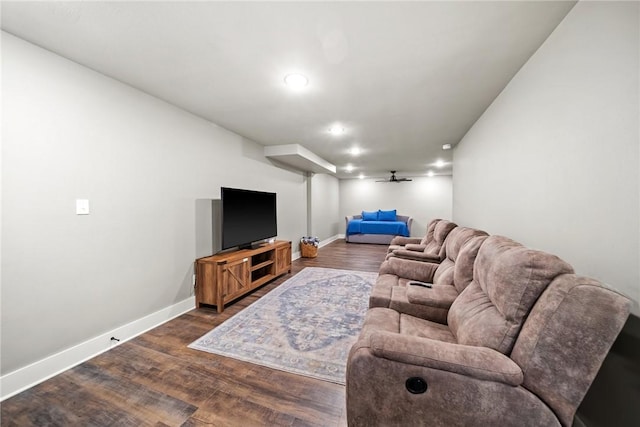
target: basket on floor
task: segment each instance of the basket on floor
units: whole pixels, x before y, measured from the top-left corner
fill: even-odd
[[[318,248],[316,245],[312,244],[306,244],[301,242],[300,244],[301,256],[305,258],[313,258],[317,257]]]

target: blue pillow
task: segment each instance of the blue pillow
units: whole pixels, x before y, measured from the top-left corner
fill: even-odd
[[[378,212],[378,220],[381,221],[396,221],[397,219],[396,214],[396,210],[390,210],[386,211],[380,210]]]
[[[369,212],[365,211],[362,211],[362,220],[365,221],[374,221],[378,220],[378,211]]]

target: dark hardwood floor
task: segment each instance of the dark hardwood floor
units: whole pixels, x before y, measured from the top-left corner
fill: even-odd
[[[187,348],[189,344],[267,293],[304,268],[310,266],[369,271],[377,271],[388,248],[383,245],[351,244],[339,240],[318,250],[318,258],[302,258],[292,263],[292,274],[284,276],[230,305],[219,315],[214,308],[193,310],[1,403],[1,426],[212,426],[346,426],[344,386],[309,378]]]

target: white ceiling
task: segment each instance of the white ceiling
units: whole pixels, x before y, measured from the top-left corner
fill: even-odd
[[[418,2],[2,2],[2,29],[6,31],[162,99],[264,145],[299,144],[339,167],[337,177],[388,176],[388,170],[398,170],[398,176],[420,176],[432,169],[438,174],[451,174],[452,152],[440,149],[444,143],[456,144],[574,5],[574,1]],[[310,80],[305,91],[294,93],[283,84],[284,75],[293,71],[303,72]],[[341,137],[330,136],[327,128],[339,122],[347,132]],[[353,145],[363,149],[357,158],[347,152]],[[449,163],[441,169],[432,167],[439,158]],[[349,162],[355,167],[351,175],[343,170]]]

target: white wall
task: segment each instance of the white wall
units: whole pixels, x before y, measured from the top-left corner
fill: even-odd
[[[466,135],[454,151],[453,209],[455,222],[484,229],[491,233],[507,235],[527,245],[557,254],[572,264],[578,273],[597,278],[640,301],[640,225],[639,50],[639,4],[635,2],[583,2],[578,3]]]
[[[336,177],[326,174],[315,174],[309,178],[311,187],[310,196],[310,201],[311,235],[319,237],[321,241],[334,237],[340,233],[339,206],[339,181]]]
[[[220,186],[226,186],[278,192],[279,238],[297,241],[306,231],[306,187],[304,175],[273,167],[262,157],[262,147],[157,99],[2,32],[2,250],[2,370],[4,374],[192,296],[192,266],[195,256],[195,199],[219,197]],[[75,216],[75,199],[90,199],[91,215]]]
[[[410,182],[393,183],[387,182],[377,182],[373,179],[353,179],[340,181],[340,233],[345,234],[345,216],[359,214],[362,210],[372,211],[380,209],[385,210],[396,209],[398,214],[413,216],[411,235],[416,237],[425,235],[428,222],[435,218],[452,219],[452,178],[448,176],[435,176],[433,177],[416,177]]]

